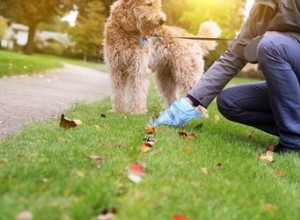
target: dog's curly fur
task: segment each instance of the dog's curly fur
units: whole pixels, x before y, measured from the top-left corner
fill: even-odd
[[[176,99],[176,91],[181,88],[183,92],[187,92],[202,75],[204,67],[203,57],[207,52],[215,47],[215,42],[186,40],[170,38],[170,36],[192,36],[182,29],[165,25],[166,16],[161,9],[161,0],[117,0],[111,7],[110,15],[105,25],[104,36],[104,59],[110,70],[111,74],[112,96],[112,105],[113,111],[120,112],[128,112],[132,114],[143,114],[147,112],[146,102],[147,98],[149,66],[154,73],[155,71],[158,87],[166,100],[167,105]],[[211,22],[201,26],[199,35],[205,37],[218,37],[220,34],[220,30],[216,24]],[[141,45],[141,39],[154,34],[158,34],[168,36],[164,38],[149,37],[146,45]],[[130,104],[126,107],[127,100]]]
[[[181,28],[171,26],[163,25],[159,34],[165,37],[155,37],[149,39],[149,45],[151,57],[150,58],[150,68],[156,75],[156,79],[158,87],[165,101],[165,107],[167,107],[177,99],[180,91],[183,94],[187,94],[195,83],[201,78],[205,66],[203,57],[208,54],[208,52],[216,47],[216,41],[210,41],[181,39],[173,38],[176,37],[194,37],[193,35]],[[220,37],[221,31],[216,23],[211,21],[201,23],[197,37],[212,38]]]

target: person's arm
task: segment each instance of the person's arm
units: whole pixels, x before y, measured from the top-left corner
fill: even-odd
[[[221,91],[232,78],[244,67],[247,62],[244,57],[244,49],[251,39],[252,39],[257,35],[256,30],[256,23],[260,14],[261,17],[262,9],[266,7],[261,7],[261,5],[256,3],[252,8],[249,17],[242,27],[239,34],[233,42],[230,45],[227,51],[222,54],[206,72],[203,76],[188,94],[188,97],[193,98],[203,107],[207,107],[211,102]]]

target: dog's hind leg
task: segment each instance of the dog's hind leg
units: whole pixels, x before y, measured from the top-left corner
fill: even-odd
[[[169,70],[165,69],[161,69],[156,72],[156,79],[158,87],[159,90],[161,94],[165,101],[164,108],[168,108],[177,98],[176,90],[177,88],[176,84],[176,80],[173,74]]]

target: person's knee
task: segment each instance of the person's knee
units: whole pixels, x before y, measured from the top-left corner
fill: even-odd
[[[257,50],[257,58],[259,63],[263,63],[268,59],[269,59],[271,53],[274,49],[275,48],[274,41],[275,40],[273,35],[265,36],[264,36],[260,42],[259,42]]]
[[[264,36],[259,43],[257,49],[257,58],[259,63],[262,64],[271,59],[278,58],[280,55],[280,51],[278,48],[284,44],[286,39],[286,37],[280,34],[274,33],[276,34],[269,34]]]

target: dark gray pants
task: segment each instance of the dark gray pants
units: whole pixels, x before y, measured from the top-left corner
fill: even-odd
[[[279,136],[279,142],[290,147],[300,148],[300,43],[287,35],[279,34],[271,34],[263,37],[258,46],[258,60],[260,69],[263,71],[266,81],[233,87],[223,90],[219,95],[217,101],[219,110],[224,116],[230,120],[254,127],[274,135]]]

